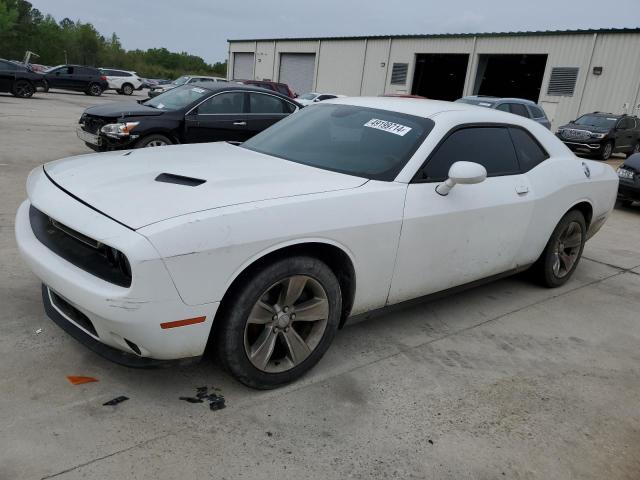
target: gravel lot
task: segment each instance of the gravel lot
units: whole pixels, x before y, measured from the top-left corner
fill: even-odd
[[[82,347],[43,315],[38,281],[19,258],[13,232],[14,213],[25,196],[25,180],[29,170],[46,161],[90,151],[75,136],[75,125],[84,107],[111,101],[132,101],[147,94],[126,98],[108,92],[99,99],[71,93],[41,93],[27,101],[0,94],[0,387],[0,479],[80,479],[273,478],[524,479],[638,479],[640,471],[640,207],[616,210],[604,228],[588,245],[575,277],[558,290],[541,289],[520,277],[499,281],[461,294],[345,327],[322,362],[303,380],[277,391],[257,392],[239,385],[211,364],[160,370],[132,370],[112,364]],[[217,387],[226,398],[228,408],[218,411],[179,400],[180,396],[192,396],[199,386]],[[72,387],[64,377],[68,375],[95,376],[100,382]],[[123,394],[131,399],[116,406],[102,406],[104,402]]]

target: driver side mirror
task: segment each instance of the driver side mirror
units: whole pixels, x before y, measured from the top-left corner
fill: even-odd
[[[447,180],[436,187],[436,192],[442,196],[446,196],[456,184],[475,184],[483,182],[487,177],[487,172],[484,166],[477,163],[464,161],[458,161],[451,166],[449,171]]]

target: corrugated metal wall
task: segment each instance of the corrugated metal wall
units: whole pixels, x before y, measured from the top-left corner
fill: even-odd
[[[459,37],[437,38],[380,38],[336,40],[281,40],[262,42],[230,42],[229,52],[256,52],[255,77],[278,79],[279,58],[280,52],[303,52],[316,54],[314,90],[351,95],[378,95],[384,93],[410,93],[416,57],[420,53],[469,53],[470,59],[463,94],[471,94],[475,80],[479,54],[548,54],[539,101],[552,119],[555,127],[583,113],[595,110],[639,114],[640,90],[640,33],[589,33],[589,34]],[[547,95],[547,88],[553,67],[578,67],[579,71],[574,96]],[[406,85],[390,85],[390,74],[393,63],[407,63],[409,66]],[[593,66],[603,67],[602,75],[593,75]],[[233,64],[228,70],[233,72]]]

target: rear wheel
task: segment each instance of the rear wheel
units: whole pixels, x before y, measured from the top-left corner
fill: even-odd
[[[640,153],[640,142],[636,143],[631,151],[627,154],[627,158],[637,153]]]
[[[157,134],[152,134],[141,139],[135,144],[135,148],[143,148],[165,146],[170,145],[173,143],[170,139],[163,135]]]
[[[602,150],[601,157],[602,160],[608,160],[611,156],[613,152],[613,143],[609,141],[605,143]]]
[[[21,98],[28,98],[32,97],[35,92],[35,88],[32,83],[26,80],[18,80],[14,83],[12,92],[14,96]]]
[[[314,257],[298,256],[276,261],[250,276],[229,300],[216,323],[220,322],[216,334],[217,351],[222,364],[236,379],[248,386],[261,389],[270,389],[286,384],[300,377],[317,363],[328,348],[338,328],[342,303],[340,287],[337,278],[326,264]]]
[[[586,224],[583,214],[576,210],[572,210],[561,219],[552,234],[545,249],[533,268],[537,280],[544,285],[551,288],[560,286],[566,283],[573,274],[580,260],[586,240]]]
[[[100,85],[96,83],[91,83],[86,93],[91,96],[99,96],[101,95],[103,91],[101,86]]]

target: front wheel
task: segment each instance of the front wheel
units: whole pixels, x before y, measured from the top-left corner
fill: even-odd
[[[553,232],[541,256],[533,267],[537,280],[544,285],[551,288],[558,287],[566,283],[574,273],[582,254],[586,240],[586,224],[583,214],[575,209],[566,214],[560,221]]]
[[[605,143],[602,150],[601,157],[602,160],[608,160],[611,156],[613,152],[613,143],[609,141]]]
[[[332,270],[323,262],[313,257],[295,256],[276,261],[247,278],[225,306],[216,322],[220,322],[216,334],[217,352],[223,366],[238,380],[248,386],[260,389],[270,389],[289,383],[303,375],[319,361],[333,340],[339,324],[342,304],[340,285]]]
[[[157,147],[171,145],[172,143],[170,139],[163,135],[158,134],[154,134],[142,138],[135,143],[135,148],[140,148]]]
[[[91,96],[100,96],[103,92],[102,88],[99,84],[93,83],[92,83],[86,93]]]
[[[127,95],[132,95],[133,91],[134,90],[132,85],[127,83],[123,85],[121,89],[122,94]]]
[[[32,97],[35,92],[35,88],[32,83],[26,80],[19,80],[14,83],[12,94],[15,96],[21,98],[28,98]]]

